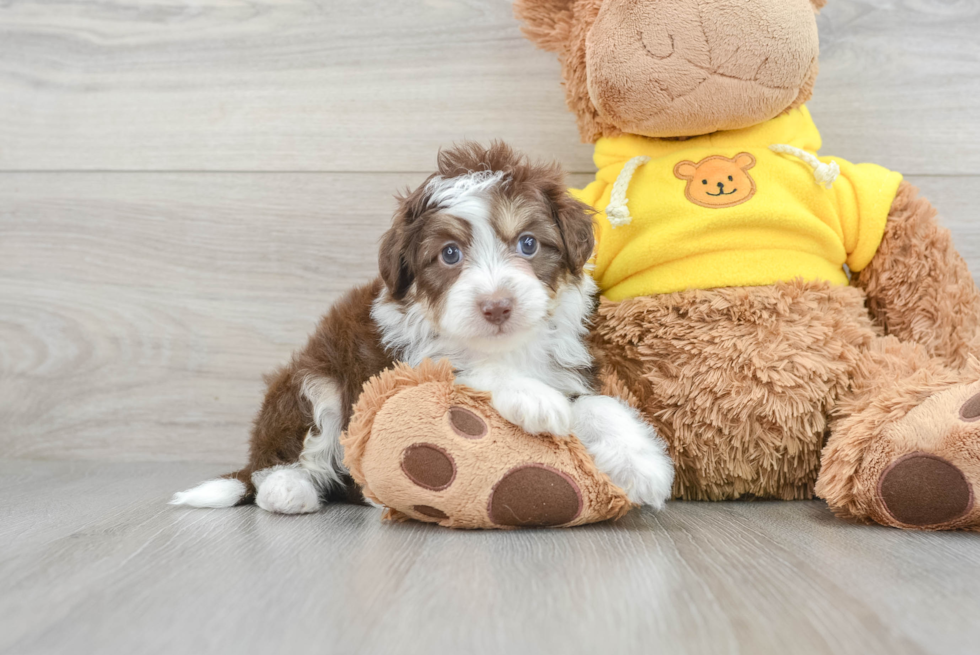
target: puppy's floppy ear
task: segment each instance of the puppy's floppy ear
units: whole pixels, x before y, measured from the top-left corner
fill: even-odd
[[[524,23],[522,30],[526,37],[542,49],[555,52],[561,52],[567,47],[567,43],[570,37],[573,18],[573,6],[576,0],[515,0],[513,7],[515,16]]]
[[[429,206],[429,197],[428,184],[436,174],[433,174],[415,190],[396,197],[399,206],[393,218],[392,225],[382,238],[379,253],[379,270],[382,280],[393,298],[397,300],[404,298],[415,279],[415,273],[411,260],[414,236],[418,233],[422,216]]]
[[[563,173],[558,165],[554,164],[546,169],[542,182],[542,189],[550,206],[554,220],[560,231],[564,246],[566,263],[573,273],[578,274],[592,255],[595,240],[592,213],[592,209],[569,194],[565,185]]]
[[[407,239],[403,226],[395,224],[387,231],[382,238],[379,254],[379,267],[380,275],[391,296],[396,300],[403,299],[414,279],[409,263],[405,257],[404,252]]]

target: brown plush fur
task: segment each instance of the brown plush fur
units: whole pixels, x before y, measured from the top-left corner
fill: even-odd
[[[961,414],[972,401],[980,407],[980,293],[931,205],[904,182],[892,204],[881,243],[871,263],[844,289],[816,283],[791,282],[762,287],[693,291],[600,304],[593,337],[603,392],[618,395],[642,412],[667,440],[678,467],[674,493],[679,498],[722,499],[749,495],[782,498],[809,498],[817,491],[838,515],[906,528],[942,529],[980,527],[980,510],[972,500],[980,479],[980,422]],[[531,41],[560,55],[568,105],[576,116],[584,142],[628,132],[656,137],[687,138],[707,130],[754,124],[801,104],[811,96],[819,61],[806,46],[815,25],[803,0],[719,1],[706,18],[700,3],[675,0],[641,3],[624,0],[516,0],[515,9]],[[700,101],[698,82],[705,73],[729,75],[731,88]],[[763,97],[772,89],[752,90],[746,79],[783,88],[800,73],[791,102]],[[887,505],[928,497],[936,521]],[[934,476],[893,474],[903,461]],[[806,43],[786,41],[787,31],[766,32],[781,23]],[[758,22],[742,20],[755,10]],[[826,0],[812,0],[814,13]]]
[[[853,279],[853,283],[868,294],[868,309],[887,334],[923,345],[927,353],[955,368],[963,368],[970,355],[980,355],[978,332],[980,325],[980,294],[963,259],[955,249],[950,232],[938,224],[934,207],[925,199],[918,197],[916,188],[903,181],[893,205],[881,244],[872,263]]]
[[[600,304],[593,335],[603,392],[618,395],[640,410],[667,440],[677,467],[675,497],[689,499],[719,499],[744,497],[809,498],[817,493],[842,517],[916,529],[977,528],[980,524],[980,509],[975,508],[955,521],[929,526],[906,526],[891,515],[876,491],[883,473],[898,457],[924,452],[950,462],[970,480],[980,480],[980,424],[962,422],[956,414],[965,399],[980,391],[980,364],[972,357],[977,339],[977,290],[930,204],[916,197],[914,188],[904,184],[892,207],[880,252],[849,289],[802,281],[762,287],[692,291]],[[876,309],[874,321],[865,304]]]
[[[903,455],[920,452],[943,456],[975,480],[980,479],[980,425],[959,421],[958,411],[963,402],[980,390],[980,368],[974,360],[969,367],[958,371],[946,367],[942,361],[929,356],[927,348],[890,337],[875,339],[855,368],[852,389],[839,400],[832,435],[823,454],[822,467],[816,491],[826,499],[836,514],[843,517],[905,527],[891,516],[878,497],[877,489],[881,475],[891,463]],[[950,525],[936,526],[944,529],[980,526],[980,516],[975,511]]]
[[[847,388],[853,368],[876,334],[859,291],[820,283],[793,282],[766,287],[699,290],[601,303],[592,336],[600,356],[602,392],[619,395],[638,408],[667,441],[677,469],[674,492],[677,498],[718,500],[749,495],[788,499],[812,497],[829,412]]]
[[[444,359],[437,364],[427,360],[414,369],[402,363],[370,380],[358,399],[348,431],[340,438],[345,450],[345,464],[368,498],[387,506],[385,517],[392,520],[421,520],[458,528],[487,528],[516,527],[494,523],[487,510],[489,498],[508,471],[530,464],[544,465],[565,474],[579,488],[582,506],[577,518],[559,525],[566,527],[622,517],[631,507],[628,497],[596,468],[583,445],[574,438],[562,439],[547,435],[530,435],[501,419],[489,404],[489,395],[455,385],[451,363]],[[441,448],[454,461],[455,475],[447,488],[435,490],[415,485],[401,470],[400,461],[404,451],[421,442]],[[461,407],[481,417],[488,429],[480,438],[465,438],[452,430],[446,418],[450,407]],[[432,516],[433,508],[444,516]]]
[[[804,103],[811,95],[818,68],[816,32],[807,0],[756,0],[749,6],[742,0],[715,3],[709,13],[690,2],[631,2],[627,0],[516,0],[515,13],[524,23],[524,33],[540,47],[559,54],[568,107],[575,113],[583,142],[626,132],[656,137],[684,137],[753,125]],[[823,6],[824,0],[812,1],[813,12]],[[737,31],[737,41],[729,36]]]

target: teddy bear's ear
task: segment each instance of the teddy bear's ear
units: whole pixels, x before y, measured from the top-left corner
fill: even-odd
[[[823,8],[826,4],[827,0],[811,0],[815,11],[819,12],[819,10]]]
[[[513,7],[515,16],[524,23],[522,30],[527,38],[544,50],[559,52],[565,49],[571,27],[572,11],[575,0],[515,0]]]
[[[752,154],[745,152],[737,154],[733,161],[741,170],[748,170],[754,167],[756,163],[755,157]]]
[[[678,179],[685,180],[692,180],[696,172],[696,166],[693,161],[686,160],[678,163],[674,169],[674,174]]]

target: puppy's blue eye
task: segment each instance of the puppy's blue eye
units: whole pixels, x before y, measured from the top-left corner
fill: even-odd
[[[444,263],[448,265],[452,265],[456,264],[461,260],[462,254],[460,248],[455,244],[448,244],[441,250],[441,258]]]
[[[533,256],[538,250],[538,243],[535,237],[528,234],[520,236],[518,240],[518,253],[527,257]]]

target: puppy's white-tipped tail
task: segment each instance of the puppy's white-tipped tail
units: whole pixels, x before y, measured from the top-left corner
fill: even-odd
[[[175,505],[183,505],[201,508],[223,508],[235,506],[246,494],[246,486],[237,479],[220,478],[204,482],[188,490],[175,494],[168,504]]]

